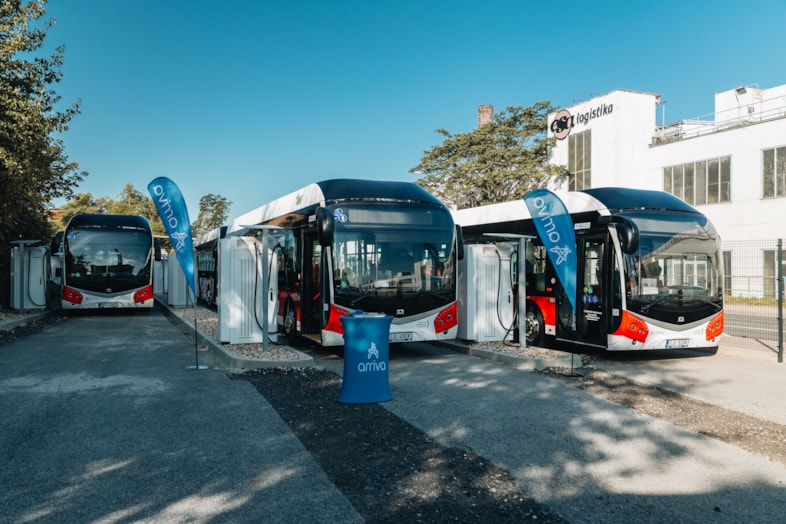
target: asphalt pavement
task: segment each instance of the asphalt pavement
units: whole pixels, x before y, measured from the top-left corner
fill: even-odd
[[[352,506],[326,476],[272,408],[248,381],[230,380],[222,369],[189,370],[195,363],[194,345],[157,308],[147,313],[92,314],[75,317],[39,333],[0,346],[0,450],[0,523],[128,522],[165,523],[268,522],[363,522]]]
[[[147,315],[75,318],[40,333],[0,347],[0,411],[5,418],[0,439],[4,455],[0,522],[122,521],[167,522],[351,522],[361,520],[344,496],[333,486],[268,404],[246,381],[230,381],[221,369],[187,370],[194,359],[193,344],[157,310]],[[512,472],[523,490],[573,523],[685,522],[786,522],[786,466],[733,446],[621,406],[529,370],[444,348],[423,344],[410,344],[390,350],[389,375],[392,400],[381,405],[446,445],[469,449]],[[773,355],[723,346],[715,357],[683,353],[640,355],[597,360],[594,366],[785,425],[786,367]],[[344,360],[333,351],[309,350],[315,364],[343,374]]]

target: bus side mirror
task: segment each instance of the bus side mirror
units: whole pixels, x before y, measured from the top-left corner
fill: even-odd
[[[635,224],[627,220],[622,219],[615,223],[615,229],[616,229],[622,251],[626,254],[631,254],[637,251],[639,244],[639,230]]]
[[[317,233],[319,244],[324,247],[331,245],[335,228],[334,218],[330,210],[324,207],[320,207],[316,209]]]
[[[160,242],[158,239],[154,239],[154,260],[157,261],[161,261],[161,247]]]
[[[463,231],[460,225],[455,225],[456,232],[456,236],[457,244],[456,242],[457,256],[457,260],[464,260],[464,248],[463,235]]]
[[[62,247],[62,243],[64,232],[62,231],[56,234],[52,239],[50,246],[50,254],[54,255],[61,252]]]

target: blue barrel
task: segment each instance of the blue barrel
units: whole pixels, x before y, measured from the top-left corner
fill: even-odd
[[[362,404],[389,401],[392,397],[389,386],[388,362],[389,358],[389,337],[390,327],[393,316],[355,311],[349,316],[340,317],[344,332],[344,368],[342,388],[337,400],[343,403]]]

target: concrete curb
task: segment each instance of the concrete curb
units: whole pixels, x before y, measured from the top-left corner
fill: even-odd
[[[45,311],[41,313],[28,315],[20,319],[6,322],[0,324],[0,331],[9,331],[15,328],[45,317],[53,313],[53,311]]]
[[[248,370],[269,368],[288,367],[296,368],[303,367],[314,367],[315,363],[312,357],[287,345],[288,350],[299,355],[299,360],[279,359],[256,359],[240,357],[227,349],[222,345],[206,335],[201,330],[197,329],[197,343],[205,345],[216,365],[228,371],[239,370]],[[193,325],[171,311],[167,305],[156,298],[156,304],[168,318],[178,325],[183,332],[190,335],[194,332]]]
[[[475,348],[451,341],[441,341],[438,343],[452,350],[472,356],[499,363],[518,369],[527,370],[540,370],[557,367],[564,368],[571,367],[571,354],[565,353],[564,357],[556,358],[551,358],[531,357],[505,353],[479,348]],[[572,368],[577,369],[582,367],[581,357],[575,357]]]

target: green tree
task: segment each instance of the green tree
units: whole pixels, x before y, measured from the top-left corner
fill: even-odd
[[[137,190],[131,183],[127,183],[116,197],[103,197],[95,198],[89,193],[79,193],[75,195],[74,199],[67,202],[58,209],[62,219],[53,223],[53,228],[59,230],[64,229],[68,222],[74,215],[82,213],[115,214],[123,214],[143,216],[149,220],[154,235],[159,238],[162,248],[166,250],[171,249],[171,244],[167,236],[165,227],[150,196]],[[192,224],[192,235],[197,238],[201,234],[225,224],[232,203],[224,197],[214,194],[207,194],[200,199],[200,207],[198,219]]]
[[[131,183],[127,183],[115,199],[109,199],[108,212],[111,214],[119,214],[145,216],[150,223],[154,235],[162,238],[162,246],[169,248],[169,243],[166,237],[166,230],[159,216],[154,203],[148,194],[138,191]]]
[[[60,97],[52,87],[60,81],[64,47],[60,46],[48,57],[39,55],[46,36],[46,31],[55,21],[41,21],[38,28],[35,23],[45,15],[45,0],[35,0],[24,3],[20,0],[2,0],[0,4],[0,189],[0,306],[10,305],[10,242],[21,239],[48,242],[53,232],[49,218],[49,209],[53,199],[73,196],[73,189],[88,173],[78,171],[78,164],[67,158],[62,140],[56,137],[67,131],[69,122],[79,111],[79,102],[65,109],[58,109]]]
[[[192,235],[197,238],[204,234],[225,224],[228,217],[232,202],[221,196],[216,194],[208,194],[200,197],[199,208],[199,213],[197,218],[192,224]]]
[[[446,137],[442,143],[427,150],[418,165],[410,169],[412,174],[423,175],[416,182],[448,205],[460,209],[521,198],[532,190],[546,186],[551,181],[565,176],[567,172],[563,167],[550,165],[549,160],[549,151],[555,139],[547,137],[547,115],[555,109],[549,102],[538,102],[529,107],[511,106],[493,116],[492,121],[467,133],[452,134],[444,129],[435,131]]]
[[[95,199],[91,193],[77,193],[73,199],[60,206],[58,210],[60,217],[59,221],[56,221],[54,225],[57,230],[63,230],[73,216],[86,213],[93,214],[108,214],[111,200],[105,197]]]

